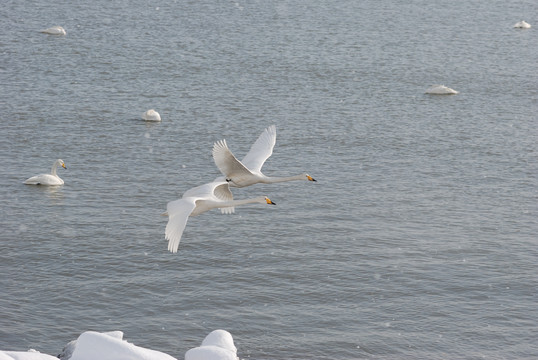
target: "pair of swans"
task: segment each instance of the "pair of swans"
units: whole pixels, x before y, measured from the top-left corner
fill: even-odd
[[[52,186],[63,185],[64,181],[57,175],[57,168],[60,166],[66,169],[65,163],[62,159],[58,159],[53,163],[50,174],[41,174],[31,177],[24,181],[24,184],[31,185],[39,185]]]
[[[274,183],[298,180],[317,181],[306,173],[287,177],[273,177],[264,175],[261,171],[262,166],[272,154],[276,139],[276,127],[272,125],[263,131],[242,161],[238,160],[229,149],[225,140],[215,142],[213,149],[213,160],[223,175],[212,182],[193,188],[185,192],[181,199],[167,203],[167,212],[163,214],[170,216],[165,231],[165,237],[168,242],[168,250],[173,253],[177,252],[180,240],[189,216],[195,216],[215,208],[220,208],[222,213],[233,213],[236,206],[252,203],[258,203],[276,205],[266,196],[234,201],[230,187],[243,187],[259,183]]]

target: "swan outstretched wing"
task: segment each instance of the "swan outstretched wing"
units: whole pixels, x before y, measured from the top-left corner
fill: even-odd
[[[168,250],[174,253],[177,252],[182,234],[186,226],[188,218],[196,206],[194,198],[185,199],[184,198],[167,203],[167,211],[169,218],[165,231],[165,239],[169,241],[168,246]]]
[[[232,201],[233,199],[233,195],[231,191],[227,182],[224,182],[214,187],[213,193],[217,198],[223,201]]]
[[[214,195],[219,199],[227,202],[233,200],[233,195],[227,182],[224,182],[215,187],[214,191]],[[223,208],[220,208],[222,214],[230,214],[235,212],[234,207],[221,207]]]
[[[214,144],[213,151],[212,151],[214,162],[225,177],[229,178],[233,176],[250,175],[251,171],[240,162],[233,154],[229,149],[227,145],[225,140],[220,140]]]
[[[242,164],[252,172],[260,172],[262,167],[265,162],[272,154],[276,141],[276,126],[272,125],[264,130],[257,140],[251,147],[249,151],[242,161]]]

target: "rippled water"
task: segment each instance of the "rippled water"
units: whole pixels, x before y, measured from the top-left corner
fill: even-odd
[[[241,359],[531,358],[538,354],[537,265],[538,226],[537,31],[513,29],[511,25],[523,19],[537,27],[538,6],[534,1],[469,3],[436,1],[340,1],[219,2],[203,1],[100,1],[71,4],[9,1],[2,6],[5,29],[0,34],[2,203],[0,269],[0,349],[16,350],[36,349],[53,355],[84,330],[123,330],[128,341],[182,358],[186,350],[198,345],[211,330],[222,328],[232,332]],[[210,155],[213,142],[223,138],[240,158],[264,128],[277,125],[277,146],[264,168],[266,174],[285,175],[307,171],[319,181],[315,184],[298,182],[234,189],[236,199],[266,194],[278,204],[274,208],[256,205],[239,208],[229,217],[214,211],[189,220],[177,254],[167,253],[164,237],[166,203],[219,175]],[[65,160],[68,170],[58,170],[66,185],[54,189],[22,185],[26,178],[48,170],[57,157]],[[431,84],[444,84],[461,92],[454,96],[430,96],[423,93]],[[162,123],[146,123],[138,119],[150,107],[161,113]],[[53,25],[63,25],[68,36],[55,38],[38,32]]]

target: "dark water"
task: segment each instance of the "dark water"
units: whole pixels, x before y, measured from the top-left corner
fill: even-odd
[[[34,348],[52,355],[85,330],[123,330],[128,341],[181,358],[215,328],[230,330],[242,359],[522,359],[537,356],[538,119],[537,2],[353,1],[213,1],[101,1],[64,3],[6,1],[0,11],[5,26],[0,35],[1,177],[0,350],[23,350]],[[266,194],[277,203],[277,207],[247,206],[228,217],[214,211],[189,220],[177,254],[167,253],[164,237],[166,203],[179,197],[186,189],[210,181],[219,174],[211,159],[212,142],[224,138],[240,158],[264,128],[276,123],[278,145],[263,169],[267,175],[289,175],[309,171],[319,182],[260,185],[233,191],[236,199]],[[23,186],[24,179],[48,170],[56,158],[65,160],[68,170],[58,170],[66,185],[56,189]],[[444,84],[461,92],[453,97],[424,95],[431,84]],[[161,113],[162,123],[144,123],[139,116],[150,107]],[[38,31],[56,24],[66,28],[66,37],[46,36]],[[512,29],[512,25],[523,19],[536,26],[528,30]]]

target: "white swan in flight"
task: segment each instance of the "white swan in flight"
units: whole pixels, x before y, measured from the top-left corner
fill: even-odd
[[[151,110],[148,110],[142,114],[142,119],[148,121],[161,121],[161,118],[159,113],[153,109],[149,109]]]
[[[514,26],[514,28],[520,28],[527,29],[531,28],[531,25],[525,21],[523,20],[519,22],[517,22]]]
[[[433,86],[429,88],[426,92],[427,94],[438,95],[451,95],[458,94],[459,92],[446,86],[442,85],[433,85]]]
[[[182,198],[168,203],[167,210],[163,215],[168,215],[169,219],[165,231],[165,239],[168,240],[168,250],[174,253],[178,251],[180,240],[189,216],[195,216],[203,213],[215,208],[221,208],[222,212],[227,213],[231,213],[235,210],[232,207],[252,203],[263,203],[275,205],[268,197],[264,196],[241,200],[233,200],[233,196],[229,188],[229,183],[225,181],[216,181],[196,187],[190,189],[183,194]]]
[[[55,26],[51,27],[41,31],[43,33],[45,33],[51,35],[66,35],[66,32],[64,28],[60,26]]]
[[[57,170],[58,166],[62,166],[65,170],[66,168],[64,161],[60,159],[57,159],[52,166],[50,174],[41,174],[31,177],[24,181],[24,184],[31,185],[46,185],[50,186],[59,185],[63,185],[64,181],[57,175]]]
[[[264,130],[257,140],[251,147],[249,151],[242,161],[238,160],[229,149],[225,140],[217,141],[214,145],[212,153],[214,161],[217,166],[224,176],[225,180],[229,182],[230,186],[237,187],[243,187],[258,183],[276,183],[296,180],[317,181],[306,173],[287,177],[272,177],[264,175],[261,171],[261,169],[266,160],[272,155],[273,149],[276,142],[276,127],[273,125]],[[218,179],[224,179],[219,177]]]

